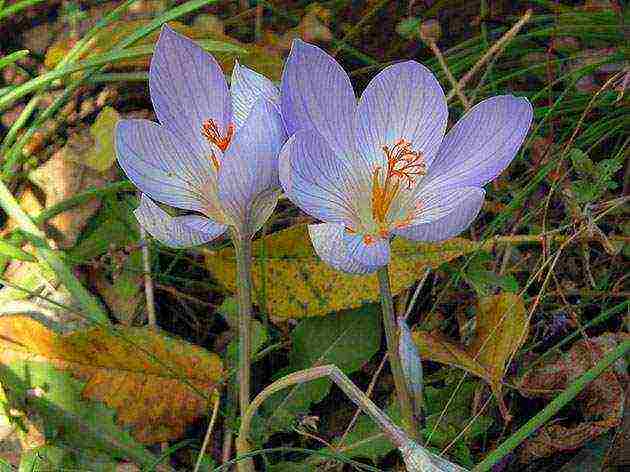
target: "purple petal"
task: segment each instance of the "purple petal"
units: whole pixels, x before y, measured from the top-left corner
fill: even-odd
[[[187,144],[179,140],[169,131],[156,123],[145,120],[120,120],[116,128],[116,150],[119,163],[131,181],[144,193],[156,200],[180,208],[207,213],[213,206],[207,197],[207,185],[214,177],[209,160],[197,158]]]
[[[348,76],[334,58],[315,46],[296,39],[293,43],[282,77],[282,112],[290,135],[301,129],[314,129],[325,139],[334,153],[340,156],[348,156],[354,154],[354,128],[356,105],[356,99]]]
[[[149,83],[150,93],[156,115],[161,124],[190,145],[197,156],[208,157],[213,149],[201,132],[203,122],[212,118],[224,136],[231,121],[231,110],[230,97],[223,72],[214,58],[189,39],[177,33],[168,26],[164,26],[157,42],[150,66]]]
[[[392,147],[397,140],[404,139],[410,142],[413,151],[421,152],[427,165],[431,162],[437,152],[445,132],[448,114],[446,100],[442,88],[432,73],[424,66],[412,60],[387,67],[373,79],[365,90],[359,102],[357,115],[358,119],[357,141],[360,155],[369,162],[381,162],[384,158],[383,145]]]
[[[284,146],[280,155],[280,180],[288,198],[305,212],[325,222],[342,224],[347,227],[355,227],[358,217],[358,211],[356,207],[360,193],[358,179],[348,160],[335,155],[324,140],[313,130],[302,130],[293,135]]]
[[[238,131],[223,157],[218,176],[218,194],[225,212],[240,224],[250,225],[250,230],[263,222],[251,222],[252,212],[257,213],[255,208],[257,199],[271,193],[275,194],[274,207],[280,188],[278,173],[278,154],[286,138],[284,126],[277,106],[264,99],[260,99],[256,103],[244,124]]]
[[[390,257],[390,245],[389,240],[378,237],[367,237],[371,238],[368,244],[366,241],[366,235],[345,231],[343,235],[344,244],[349,253],[350,258],[365,266],[377,268],[381,267],[389,263]]]
[[[231,94],[232,100],[233,120],[237,129],[242,126],[257,100],[262,97],[273,103],[278,103],[280,99],[280,95],[279,91],[272,81],[260,74],[246,67],[240,65],[237,60],[234,66],[232,73],[231,84]]]
[[[418,190],[409,196],[407,201],[401,205],[400,216],[397,220],[406,220],[409,226],[415,226],[423,224],[431,224],[440,220],[448,215],[453,211],[460,206],[462,202],[475,197],[482,190],[477,187],[469,187],[453,188],[443,187],[435,188],[430,185],[422,185]]]
[[[347,273],[360,274],[366,274],[376,271],[378,267],[366,266],[351,258],[346,246],[343,240],[346,230],[343,225],[331,224],[317,224],[308,226],[309,233],[314,248],[317,254],[322,260],[336,269]]]
[[[195,215],[172,217],[145,195],[141,196],[140,206],[133,212],[142,227],[156,239],[166,245],[175,248],[191,247],[204,244],[218,237],[227,230],[227,226],[216,223],[207,218]]]
[[[483,204],[485,193],[483,189],[476,188],[471,190],[464,200],[463,200],[448,213],[444,216],[436,220],[429,223],[420,224],[395,230],[393,234],[415,241],[442,241],[456,236],[468,228],[477,216]]]
[[[442,143],[438,155],[429,170],[429,177],[435,185],[462,186],[482,186],[495,178],[512,161],[523,142],[531,125],[533,114],[532,106],[527,99],[507,95],[493,97],[483,101],[473,107],[449,132]]]

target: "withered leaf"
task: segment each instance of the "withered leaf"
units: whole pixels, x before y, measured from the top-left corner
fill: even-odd
[[[121,426],[129,428],[135,439],[146,445],[179,438],[187,425],[207,411],[210,395],[222,374],[222,363],[218,356],[186,342],[167,336],[161,332],[142,328],[125,327],[117,330],[94,328],[65,335],[56,334],[40,323],[26,316],[16,315],[0,317],[0,363],[8,366],[16,360],[46,362],[58,369],[68,371],[74,376],[86,382],[82,394],[85,398],[101,401],[117,411],[117,421]]]
[[[541,427],[534,436],[524,442],[519,453],[520,460],[526,463],[564,451],[576,450],[602,433],[619,425],[623,416],[624,394],[622,383],[627,382],[627,366],[623,365],[616,370],[612,367],[588,384],[577,398],[577,404],[583,421],[556,422]],[[614,349],[618,343],[630,337],[630,335],[620,333],[614,334],[608,333],[598,337],[576,342],[568,352],[530,371],[522,378],[519,386],[522,394],[527,397],[553,398],[582,374],[594,366],[597,361],[609,351]]]

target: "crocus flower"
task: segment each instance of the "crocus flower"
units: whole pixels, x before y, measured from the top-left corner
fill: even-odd
[[[325,223],[309,226],[310,237],[317,254],[334,268],[353,273],[370,273],[387,264],[390,258],[390,238],[396,235],[416,241],[438,241],[454,237],[469,226],[481,208],[485,193],[482,187],[496,177],[512,160],[528,132],[533,114],[529,100],[508,95],[492,97],[477,104],[445,135],[448,114],[445,96],[437,80],[427,68],[412,60],[387,67],[372,80],[357,103],[349,78],[337,62],[318,47],[295,40],[283,73],[281,109],[290,137],[280,154],[280,179],[287,196],[304,211]]]
[[[119,163],[129,178],[143,193],[140,205],[135,213],[141,225],[158,240],[172,247],[186,247],[205,243],[221,235],[231,226],[242,237],[251,237],[267,219],[275,207],[280,191],[277,156],[287,136],[279,109],[279,91],[267,78],[237,63],[233,70],[230,91],[220,67],[214,58],[190,40],[165,26],[161,31],[150,66],[149,83],[151,99],[159,123],[139,119],[121,120],[116,128],[116,149]],[[193,213],[173,217],[157,205],[156,201]]]

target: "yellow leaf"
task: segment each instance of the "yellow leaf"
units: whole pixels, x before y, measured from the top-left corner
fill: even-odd
[[[90,151],[84,157],[83,163],[99,172],[104,172],[112,166],[115,160],[114,140],[115,134],[115,128],[120,116],[116,110],[107,106],[102,109],[98,115],[94,123],[90,128],[90,133],[94,141],[94,145]]]
[[[264,286],[267,312],[276,319],[297,318],[324,315],[331,312],[358,307],[364,304],[378,300],[378,282],[375,275],[361,276],[346,274],[331,268],[316,255],[311,244],[306,225],[296,225],[254,242],[253,252],[255,259],[253,265],[254,284],[259,300],[263,300],[262,290]],[[392,289],[395,294],[410,286],[419,278],[425,268],[437,266],[476,249],[477,243],[459,237],[440,244],[414,243],[397,237],[393,242],[390,269]],[[236,290],[234,249],[227,248],[209,255],[206,259],[209,270],[225,287],[232,291]]]
[[[56,334],[40,323],[29,317],[17,315],[0,317],[0,363],[5,365],[17,360],[47,362],[59,369],[66,370],[76,377],[86,381],[82,394],[86,398],[101,401],[117,411],[117,422],[130,429],[134,437],[145,445],[175,439],[181,436],[187,426],[207,411],[211,394],[223,372],[222,362],[218,356],[186,342],[168,336],[160,332],[142,328],[122,328],[114,331],[96,328],[64,335]]]
[[[476,322],[475,333],[469,347],[446,339],[442,335],[420,331],[414,331],[413,336],[422,358],[461,368],[485,380],[490,386],[498,402],[502,414],[506,421],[510,421],[510,415],[502,397],[502,382],[507,364],[526,339],[529,325],[526,310],[522,299],[513,293],[506,292],[493,296],[485,297],[479,301]]]
[[[479,301],[475,335],[468,349],[471,354],[476,357],[479,362],[487,368],[494,383],[499,383],[503,377],[507,362],[516,352],[527,337],[528,327],[528,319],[525,307],[521,298],[514,293],[504,292],[494,296],[484,297]]]

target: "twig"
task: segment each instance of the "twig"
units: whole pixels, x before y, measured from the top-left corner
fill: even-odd
[[[524,25],[528,22],[532,15],[532,10],[528,9],[518,22],[500,38],[497,42],[493,44],[473,67],[462,77],[458,83],[458,86],[461,90],[480,69],[495,53],[497,54],[501,52],[508,42],[512,40]],[[447,94],[447,101],[452,99],[457,94],[457,88],[455,88]]]
[[[337,444],[335,450],[339,452],[347,436],[352,430],[355,425],[362,410],[358,407],[354,415]],[[367,389],[366,394],[369,399],[375,386],[378,378],[384,367],[387,360],[387,354],[382,359],[373,376]]]
[[[157,320],[155,306],[154,288],[153,281],[151,274],[151,270],[150,257],[146,230],[140,226],[140,237],[142,248],[142,254],[144,277],[145,292],[148,318],[148,327],[151,329],[157,329]]]
[[[253,419],[257,410],[268,397],[292,385],[299,384],[326,377],[333,381],[340,389],[376,423],[390,441],[401,451],[408,471],[415,472],[464,471],[465,469],[438,457],[409,438],[405,432],[393,423],[391,419],[344,374],[340,369],[333,365],[325,365],[296,372],[286,376],[266,387],[261,393],[256,396],[241,419],[241,424],[237,441],[237,448],[239,455],[248,457],[251,450],[249,442],[249,433]],[[239,470],[248,470],[240,467],[241,463],[239,461]]]
[[[418,284],[410,301],[409,302],[403,319],[406,321],[410,315],[413,308],[416,302],[418,296],[427,279],[429,274],[430,274],[431,268],[427,268],[422,278]]]
[[[470,108],[470,103],[463,91],[462,86],[457,81],[450,70],[442,53],[436,43],[434,39],[422,35],[422,38],[428,46],[437,59],[449,82],[467,112]]]
[[[211,418],[210,423],[208,427],[195,465],[194,472],[198,472],[200,467],[202,463],[203,457],[211,436],[212,431],[218,415],[219,406],[220,402],[220,398],[216,390],[214,396],[215,396],[212,415]]]

